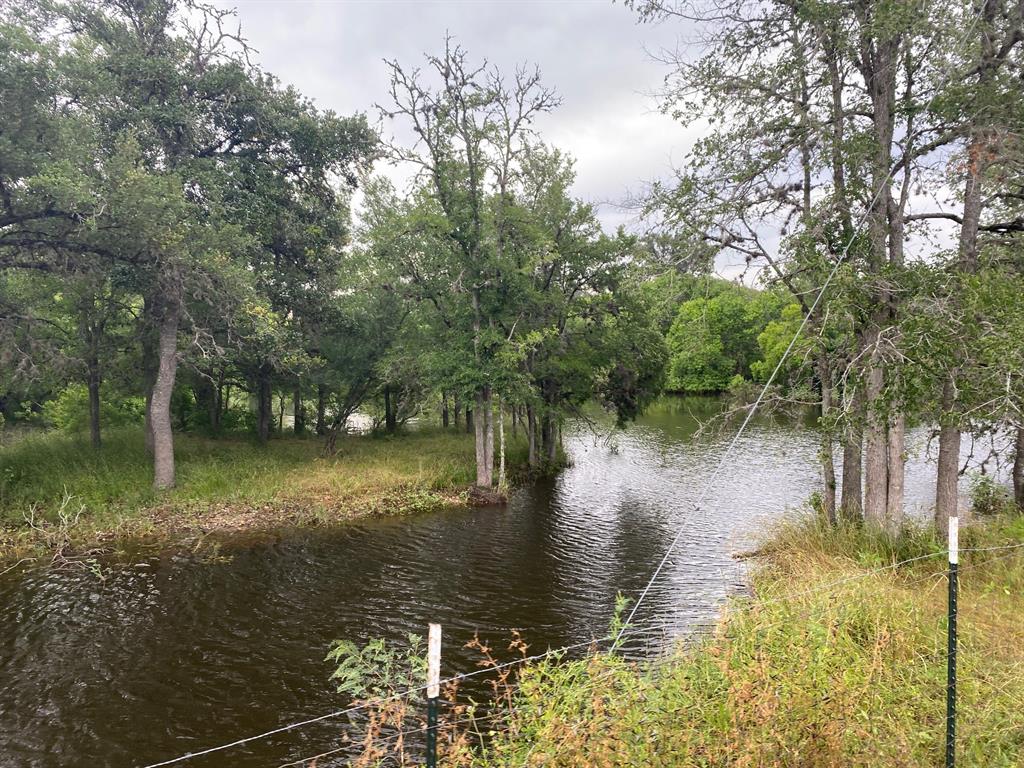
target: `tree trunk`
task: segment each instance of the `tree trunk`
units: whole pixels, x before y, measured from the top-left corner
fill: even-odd
[[[886,402],[886,369],[881,347],[881,329],[895,323],[897,296],[891,291],[890,281],[881,279],[886,268],[900,269],[903,265],[903,213],[905,194],[897,204],[893,196],[891,170],[895,121],[896,81],[903,38],[899,32],[877,23],[874,3],[860,3],[853,8],[860,21],[859,54],[854,62],[861,72],[870,101],[874,145],[870,165],[872,201],[868,210],[868,248],[867,280],[876,284],[873,290],[876,309],[868,320],[865,335],[865,347],[869,354],[865,397],[867,410],[865,434],[865,521],[892,533],[901,514],[903,489],[903,420],[896,405]],[[904,191],[909,177],[904,176]]]
[[[1017,507],[1024,513],[1024,427],[1018,427],[1016,431],[1016,439],[1015,456],[1012,473],[1014,497]]]
[[[143,301],[142,324],[140,335],[142,358],[142,380],[145,399],[144,428],[145,447],[152,456],[154,452],[154,437],[152,427],[152,404],[153,388],[155,384],[159,365],[159,360],[157,338],[157,328],[159,321],[157,314],[156,299],[146,296]]]
[[[173,487],[175,483],[175,471],[171,404],[177,365],[177,335],[180,316],[180,297],[171,290],[164,298],[159,325],[157,350],[159,364],[151,398],[150,417],[153,442],[154,470],[154,487],[159,490]]]
[[[471,434],[474,433],[474,413],[472,408],[467,406],[465,413],[465,426],[467,434]]]
[[[257,437],[260,443],[265,444],[269,438],[273,407],[272,400],[270,373],[269,367],[264,365],[258,369],[256,377],[257,421]]]
[[[538,465],[537,436],[537,429],[536,416],[532,405],[526,404],[526,426],[528,446],[528,464],[531,469],[536,469]]]
[[[450,419],[448,403],[448,397],[446,392],[442,392],[442,407],[441,409],[442,425],[443,429],[448,429]]]
[[[214,396],[209,414],[211,431],[215,434],[220,432],[221,418],[224,411],[225,388],[224,383],[224,372],[222,367],[218,373],[218,377],[214,392]]]
[[[94,450],[99,450],[101,446],[100,399],[100,389],[101,379],[98,359],[94,350],[90,350],[87,362],[88,376],[88,390],[91,444]]]
[[[864,504],[864,515],[865,521],[877,527],[886,528],[888,485],[888,443],[885,417],[879,413],[879,402],[884,384],[884,374],[878,362],[872,358],[867,376],[866,393],[866,415],[864,477],[865,481]]]
[[[196,407],[196,412],[204,413],[208,421],[208,425],[212,431],[216,418],[214,414],[219,409],[216,397],[216,388],[212,379],[200,372],[196,372],[193,384],[191,388]],[[179,411],[179,425],[185,428],[181,424],[181,414]]]
[[[277,431],[278,436],[283,434],[283,417],[284,417],[286,401],[285,395],[282,391],[279,396],[278,408]]]
[[[462,408],[460,399],[457,395],[453,395],[453,414],[454,428],[458,430],[462,421]]]
[[[886,503],[886,521],[889,532],[893,534],[897,533],[902,525],[904,513],[905,465],[905,417],[902,412],[898,412],[889,420],[887,432],[887,463],[888,477]]]
[[[552,441],[551,431],[552,429],[551,420],[549,415],[544,415],[540,421],[540,451],[546,463]]]
[[[837,521],[836,512],[836,476],[834,462],[833,439],[830,429],[827,425],[822,428],[820,456],[823,479],[822,511],[831,525],[835,525]],[[826,353],[823,349],[819,355],[817,367],[821,390],[821,421],[826,422],[831,415],[833,394],[831,369]]]
[[[317,435],[325,435],[327,428],[325,417],[327,392],[324,384],[318,384],[317,397],[316,425],[315,427]]]
[[[958,348],[953,356],[953,365],[943,385],[941,404],[938,464],[937,468],[935,519],[936,527],[944,537],[948,530],[948,519],[958,513],[958,495],[959,459],[961,440],[959,405],[956,398],[956,379],[960,373],[959,369],[964,360],[964,355]],[[975,131],[968,153],[968,161],[962,221],[959,242],[959,259],[958,270],[966,274],[976,273],[978,263],[977,250],[978,231],[982,206],[981,189],[981,179],[984,162],[983,139],[979,132]]]
[[[551,419],[550,426],[550,434],[547,455],[547,462],[550,468],[556,465],[558,455],[558,449],[560,442],[560,425],[556,419]]]
[[[944,420],[940,427],[936,481],[935,524],[944,541],[948,529],[948,519],[958,513],[958,485],[961,433],[956,424],[952,422],[955,396],[952,382],[948,379],[943,386],[941,406],[943,411],[942,416]]]
[[[506,467],[505,444],[504,417],[504,410],[499,396],[497,402],[499,434],[499,461],[498,488],[504,490],[506,486]]]
[[[293,392],[293,431],[295,435],[300,436],[305,433],[305,413],[303,404],[301,387],[296,386]]]
[[[859,427],[851,428],[851,434],[845,435],[843,443],[843,465],[840,510],[843,518],[849,521],[863,521],[864,516],[863,503],[863,480],[862,473],[863,451],[863,436]]]
[[[850,402],[850,412],[843,436],[843,462],[842,487],[840,508],[842,516],[849,521],[863,521],[863,478],[862,474],[863,454],[863,431],[861,421],[863,417],[863,398],[859,390],[855,390]]]
[[[485,439],[485,448],[486,462],[493,479],[493,469],[495,462],[495,439],[494,416],[494,402],[491,388],[489,386],[485,388],[485,403],[484,407],[485,429],[484,433]]]
[[[388,435],[396,433],[397,423],[391,388],[390,385],[385,385],[384,390],[385,416],[385,428]]]
[[[473,428],[475,441],[476,485],[481,488],[490,489],[493,484],[493,443],[488,450],[488,432],[493,440],[493,430],[489,430],[487,412],[490,408],[490,389],[485,387],[476,393],[475,400],[476,406],[471,418],[467,411],[467,417]]]

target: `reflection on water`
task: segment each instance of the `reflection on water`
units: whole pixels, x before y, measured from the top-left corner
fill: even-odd
[[[84,572],[37,571],[0,577],[0,766],[131,766],[152,762],[330,711],[343,703],[329,685],[324,655],[331,640],[384,636],[401,643],[408,632],[424,632],[428,620],[444,624],[446,673],[473,670],[475,660],[460,647],[476,632],[499,644],[520,627],[535,651],[605,635],[616,592],[639,594],[681,525],[686,532],[636,619],[669,635],[712,620],[722,600],[744,575],[731,555],[817,489],[816,435],[805,423],[757,421],[751,425],[700,511],[692,506],[724,450],[727,435],[692,441],[693,431],[720,408],[715,400],[665,399],[629,431],[606,441],[581,428],[565,435],[572,466],[556,480],[520,490],[507,508],[450,512],[405,519],[364,521],[331,531],[293,532],[233,550],[223,561],[202,562],[166,556],[116,565],[104,581]],[[338,725],[327,721],[185,765],[271,766],[337,745]],[[930,503],[930,472],[917,457],[908,466],[907,498],[921,506]]]

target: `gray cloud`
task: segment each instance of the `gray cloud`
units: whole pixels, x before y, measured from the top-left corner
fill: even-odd
[[[422,62],[424,53],[439,51],[448,32],[476,59],[487,59],[505,72],[522,63],[540,66],[546,84],[562,96],[563,106],[537,123],[544,139],[576,157],[578,177],[575,194],[597,204],[618,203],[649,180],[666,175],[672,163],[680,163],[693,138],[673,120],[657,112],[656,92],[667,71],[646,52],[673,46],[683,30],[673,25],[638,25],[631,11],[609,0],[474,2],[372,2],[313,0],[243,0],[219,4],[237,9],[243,33],[259,52],[257,59],[264,68],[311,98],[320,106],[344,114],[366,112],[373,121],[378,117],[373,104],[387,101],[387,72],[382,59],[392,58],[410,66]],[[633,214],[608,204],[598,208],[603,225],[609,229],[632,220]]]

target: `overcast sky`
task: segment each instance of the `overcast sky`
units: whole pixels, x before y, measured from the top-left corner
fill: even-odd
[[[545,84],[561,94],[563,105],[537,123],[544,139],[577,157],[577,196],[599,205],[599,215],[606,230],[633,220],[634,215],[615,206],[649,181],[663,175],[682,160],[691,141],[683,127],[658,112],[655,95],[667,70],[650,53],[673,47],[683,30],[677,24],[639,25],[633,12],[610,0],[449,0],[442,2],[379,0],[224,0],[218,4],[237,9],[243,32],[257,52],[262,67],[325,107],[342,114],[366,112],[374,123],[379,119],[374,104],[386,102],[388,79],[383,57],[411,65],[423,62],[423,54],[441,52],[446,31],[453,35],[474,60],[487,59],[507,73],[521,63],[540,66]]]

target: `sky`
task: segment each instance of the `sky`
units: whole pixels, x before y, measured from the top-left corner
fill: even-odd
[[[562,106],[536,123],[543,139],[577,158],[575,195],[595,205],[603,227],[610,231],[620,224],[636,225],[636,214],[621,205],[653,179],[664,177],[684,159],[694,134],[658,111],[657,92],[669,70],[652,55],[675,46],[684,31],[678,23],[639,24],[633,12],[612,0],[449,0],[442,2],[395,0],[222,0],[218,5],[237,9],[243,34],[257,51],[255,59],[266,70],[314,100],[318,106],[345,115],[364,111],[374,124],[380,119],[375,105],[387,102],[388,77],[384,57],[411,66],[422,63],[424,54],[441,52],[447,32],[477,61],[487,60],[509,74],[519,64],[540,67],[544,84],[562,96]],[[388,122],[380,125],[385,135],[398,134]],[[402,179],[400,170],[388,174]]]

